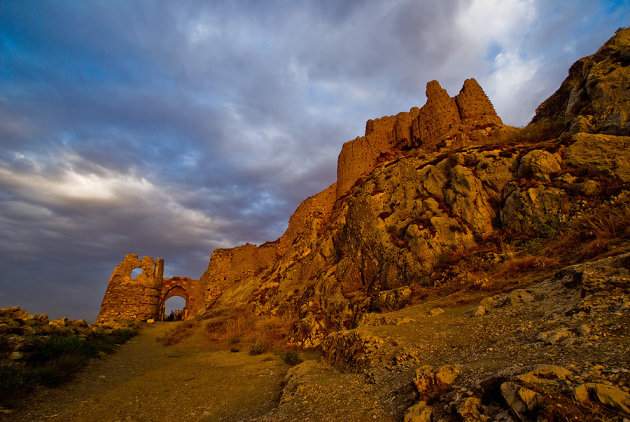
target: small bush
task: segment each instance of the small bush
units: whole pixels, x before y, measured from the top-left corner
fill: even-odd
[[[283,352],[282,352],[280,356],[283,361],[288,364],[292,366],[296,365],[301,362],[301,359],[298,352],[294,350],[287,350]]]
[[[264,346],[260,343],[253,343],[250,347],[249,353],[252,355],[259,355],[265,352]]]
[[[41,363],[46,362],[65,354],[72,354],[83,355],[87,357],[93,356],[94,349],[87,342],[76,335],[66,335],[54,334],[47,337],[40,337],[33,339],[31,343],[28,347],[32,349],[32,354],[29,360],[34,363]]]

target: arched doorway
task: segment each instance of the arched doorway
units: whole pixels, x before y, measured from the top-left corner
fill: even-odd
[[[184,313],[186,308],[187,302],[183,297],[179,296],[172,296],[165,301],[165,307],[164,311],[163,320],[168,321],[180,321],[184,319]]]
[[[180,286],[174,286],[166,292],[161,301],[160,311],[159,315],[161,320],[183,320],[187,319],[188,313],[189,296],[186,290]],[[173,317],[169,319],[172,310],[175,310],[169,306],[181,306],[178,310],[178,314],[173,314]],[[174,300],[168,300],[172,298]],[[181,305],[183,300],[183,306]]]

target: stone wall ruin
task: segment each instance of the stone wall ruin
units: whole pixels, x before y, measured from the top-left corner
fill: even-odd
[[[200,281],[184,277],[163,278],[164,260],[160,258],[155,259],[149,256],[139,258],[137,254],[127,254],[121,263],[115,267],[107,287],[96,322],[103,323],[119,320],[146,320],[150,319],[163,320],[165,301],[172,296],[182,296],[186,301],[186,306],[184,310],[184,319],[189,319],[193,317],[203,308],[203,290]],[[137,269],[141,269],[140,273],[132,278],[132,274]]]

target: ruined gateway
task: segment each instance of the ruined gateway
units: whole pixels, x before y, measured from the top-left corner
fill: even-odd
[[[318,194],[305,200],[290,218],[289,225],[284,235],[274,242],[269,242],[258,247],[250,244],[229,249],[217,249],[212,254],[208,268],[200,280],[181,277],[163,278],[164,259],[145,256],[141,260],[137,254],[128,254],[112,273],[97,319],[99,323],[115,320],[162,320],[166,300],[173,296],[182,296],[186,301],[183,319],[190,319],[202,313],[212,305],[226,288],[238,280],[272,266],[273,261],[281,261],[291,247],[306,234],[315,243],[317,234],[330,219],[335,202],[346,195],[355,184],[381,163],[401,155],[405,151],[419,148],[428,152],[495,141],[511,129],[504,126],[483,90],[474,79],[467,79],[458,95],[451,98],[436,80],[427,84],[427,102],[422,108],[414,107],[408,112],[367,121],[365,135],[344,144],[338,159],[337,182]],[[132,270],[141,269],[140,274],[132,278]]]

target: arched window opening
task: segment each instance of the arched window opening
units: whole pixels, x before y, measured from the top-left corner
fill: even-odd
[[[173,296],[168,298],[165,303],[163,321],[179,321],[184,319],[185,315],[186,300],[180,296]]]
[[[135,279],[138,275],[142,274],[142,268],[138,267],[136,267],[131,271],[130,276],[131,279]]]

